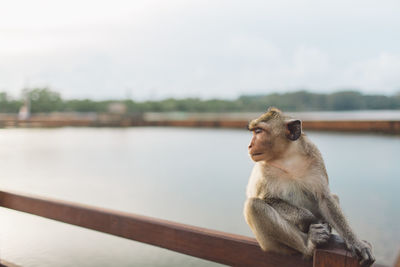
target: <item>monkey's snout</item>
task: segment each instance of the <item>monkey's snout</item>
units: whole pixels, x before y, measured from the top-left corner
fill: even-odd
[[[249,143],[248,148],[249,152],[250,150],[253,146],[254,145],[254,141],[253,140]]]

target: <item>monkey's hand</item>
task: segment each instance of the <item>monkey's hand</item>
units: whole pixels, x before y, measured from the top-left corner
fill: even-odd
[[[365,266],[370,266],[375,262],[375,258],[373,254],[372,253],[372,248],[370,244],[368,242],[364,241],[357,241],[359,242],[355,242],[351,245],[348,245],[348,247],[352,252],[354,255],[358,257],[360,265]]]
[[[302,208],[300,209],[299,207],[299,212],[297,213],[295,225],[303,232],[306,233],[308,232],[311,224],[314,224],[318,222],[318,220],[309,210]]]
[[[309,228],[308,235],[308,239],[316,246],[322,245],[328,242],[328,241],[330,237],[331,230],[330,226],[326,223],[318,223],[316,224],[311,224]]]

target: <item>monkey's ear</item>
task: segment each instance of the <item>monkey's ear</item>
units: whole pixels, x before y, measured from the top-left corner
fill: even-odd
[[[297,140],[301,135],[302,129],[301,121],[299,120],[290,120],[286,122],[286,127],[287,129],[286,134],[287,138],[293,141]]]

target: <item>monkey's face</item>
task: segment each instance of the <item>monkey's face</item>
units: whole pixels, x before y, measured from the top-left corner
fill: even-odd
[[[262,115],[248,124],[248,129],[254,134],[248,147],[248,151],[251,158],[254,162],[263,161],[267,162],[279,158],[288,148],[292,141],[296,141],[301,135],[302,129],[300,120],[295,120],[285,116],[279,110],[274,108],[270,108]]]
[[[272,128],[266,123],[262,122],[255,125],[257,126],[250,130],[254,134],[248,147],[248,153],[252,160],[256,162],[261,161],[266,161],[270,160],[274,158],[276,153],[276,143],[274,143],[278,141],[278,138]]]

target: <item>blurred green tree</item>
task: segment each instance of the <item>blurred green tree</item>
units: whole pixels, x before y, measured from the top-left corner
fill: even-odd
[[[22,98],[16,101],[4,92],[0,92],[0,112],[7,113],[17,113],[19,109],[26,100],[29,99],[32,113],[61,111],[78,112],[108,112],[109,105],[114,102],[120,102],[125,105],[129,113],[154,112],[171,112],[175,111],[184,112],[258,112],[266,110],[267,107],[274,106],[286,111],[308,111],[331,110],[349,110],[372,109],[400,109],[400,92],[393,96],[377,95],[366,95],[354,90],[341,91],[329,94],[312,93],[305,90],[280,94],[276,93],[251,95],[243,95],[234,100],[213,99],[203,100],[199,98],[189,98],[181,99],[169,98],[158,101],[150,101],[136,102],[130,99],[121,100],[117,101],[113,100],[107,100],[97,101],[89,99],[81,99],[63,100],[58,92],[53,91],[47,88],[36,88],[31,90],[27,89],[23,90]]]
[[[22,105],[22,102],[19,100],[15,100],[10,97],[6,92],[0,92],[0,112],[3,113],[17,113]]]
[[[28,90],[27,93],[30,103],[30,109],[31,113],[49,112],[56,111],[63,111],[64,107],[64,104],[59,93],[57,92],[51,91],[50,89],[46,88],[36,88],[32,90]]]

